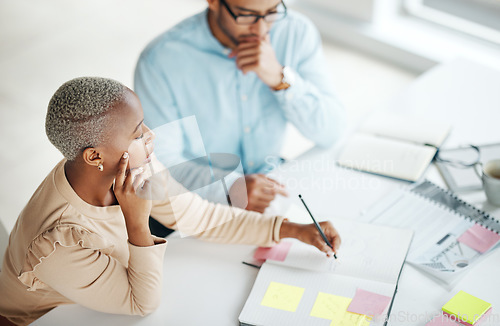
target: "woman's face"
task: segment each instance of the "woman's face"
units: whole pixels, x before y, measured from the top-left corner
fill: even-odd
[[[153,152],[154,148],[153,141],[155,137],[154,133],[144,124],[143,111],[139,100],[135,93],[128,91],[124,99],[111,113],[110,119],[111,123],[108,134],[108,140],[103,148],[104,156],[103,163],[107,171],[116,171],[118,163],[123,153],[127,151],[129,154],[129,168],[132,170],[146,165],[151,161],[150,156]]]
[[[133,169],[141,167],[151,162],[151,157],[149,156],[153,153],[154,149],[153,139],[155,138],[155,135],[143,122],[140,128],[141,134],[132,141],[129,147],[128,152],[130,156],[129,161],[130,169]]]

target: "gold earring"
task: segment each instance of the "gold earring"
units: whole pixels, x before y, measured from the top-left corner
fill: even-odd
[[[103,170],[103,165],[101,161],[98,165],[98,170],[102,172]]]

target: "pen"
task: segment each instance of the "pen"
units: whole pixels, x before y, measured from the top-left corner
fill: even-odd
[[[258,269],[262,268],[261,267],[257,265],[253,264],[243,261],[242,262],[242,263],[249,266],[254,267]]]
[[[329,247],[333,249],[333,247],[328,240],[325,235],[322,229],[313,216],[308,207],[304,201],[301,195],[299,193],[299,197],[306,209],[313,221],[317,229],[325,242]],[[335,253],[334,254],[334,258],[337,259],[337,257]]]

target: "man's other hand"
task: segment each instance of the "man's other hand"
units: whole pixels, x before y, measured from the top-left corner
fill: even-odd
[[[233,185],[230,190],[231,205],[242,208],[244,208],[248,210],[263,213],[278,193],[283,196],[288,196],[288,194],[285,190],[284,186],[278,182],[262,174],[250,174],[238,179]],[[242,197],[246,195],[246,198]],[[246,187],[246,193],[245,190],[245,185]]]

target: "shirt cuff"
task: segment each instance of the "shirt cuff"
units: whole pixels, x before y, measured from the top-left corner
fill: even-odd
[[[226,184],[228,192],[236,181],[238,179],[245,176],[243,175],[245,174],[238,172],[240,171],[234,171],[228,175],[224,178]]]
[[[166,243],[167,243],[166,239],[154,236],[155,235],[152,235],[152,239],[153,239],[155,245],[160,245]]]
[[[295,78],[294,83],[289,88],[273,92],[281,105],[287,104],[307,93],[307,82],[294,70]]]
[[[273,242],[276,243],[280,242],[280,232],[281,226],[284,220],[288,220],[282,216],[276,216],[275,218],[273,234]]]
[[[152,236],[155,245],[143,247],[134,245],[129,242],[128,243],[129,250],[130,254],[129,259],[129,265],[138,266],[146,266],[151,265],[151,261],[162,262],[163,258],[166,248],[168,242],[165,239]]]

